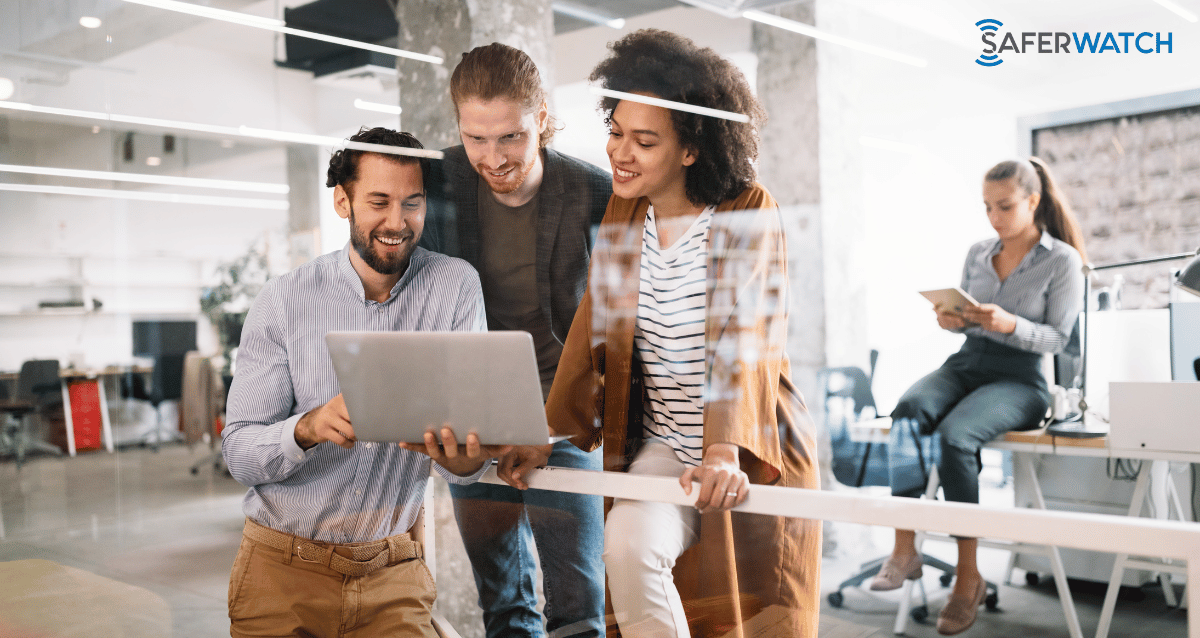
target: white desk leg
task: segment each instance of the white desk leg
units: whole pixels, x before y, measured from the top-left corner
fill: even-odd
[[[1106,638],[1109,630],[1125,568],[1125,562],[1128,558],[1129,554],[1118,554],[1115,558],[1114,564],[1097,629],[1096,638]],[[1137,476],[1135,488],[1127,515],[1131,517],[1136,517],[1140,515],[1148,489],[1151,464],[1143,462]]]
[[[1196,550],[1187,559],[1187,581],[1188,631],[1189,638],[1200,638],[1200,620],[1197,616],[1197,610],[1200,610],[1200,573],[1200,550]]]
[[[70,402],[69,385],[67,379],[61,379],[60,381],[65,422],[66,426],[66,437],[68,448],[69,456],[73,457],[76,456],[72,411]]]
[[[97,377],[97,388],[101,417],[103,441],[106,449],[109,453],[114,453],[114,448],[113,437],[110,418],[106,396],[106,390],[104,382],[104,377],[101,375]]]
[[[1055,581],[1057,592],[1062,605],[1070,636],[1074,638],[1082,638],[1082,631],[1067,580],[1065,569],[1058,547],[1052,545],[1048,547],[1052,571]],[[1020,459],[1020,465],[1030,482],[1034,498],[1034,505],[1039,509],[1047,509],[1031,456],[1027,454],[1014,454],[1014,461]]]

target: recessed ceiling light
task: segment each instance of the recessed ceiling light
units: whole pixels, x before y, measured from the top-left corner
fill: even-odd
[[[0,77],[0,100],[8,100],[15,92],[15,84],[11,79]]]
[[[161,158],[155,156],[151,156],[146,158],[146,163],[148,166],[155,167],[161,165]]]
[[[80,17],[79,24],[82,26],[89,29],[99,28],[102,24],[101,18],[89,16]]]

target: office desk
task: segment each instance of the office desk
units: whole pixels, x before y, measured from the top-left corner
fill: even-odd
[[[1024,432],[1012,432],[984,446],[1014,452],[1014,463],[1032,488],[1035,508],[1046,509],[1040,482],[1033,461],[1035,454],[1149,461],[1140,465],[1127,516],[1142,516],[1152,475],[1167,476],[1166,468],[1169,462],[1200,463],[1200,454],[1181,452],[1147,451],[1140,449],[1115,449],[1110,447],[1107,438],[1077,439],[1050,436],[1043,429]],[[1096,638],[1103,638],[1107,636],[1124,572],[1127,568],[1141,568],[1157,572],[1184,573],[1183,566],[1154,561],[1131,558],[1126,554],[1116,556],[1096,634]],[[1171,504],[1181,520],[1183,511],[1173,482],[1168,479],[1166,489],[1168,499],[1172,499],[1164,510],[1155,512],[1156,518],[1170,518]],[[1050,558],[1060,596],[1065,592],[1064,609],[1070,596],[1061,559],[1055,560],[1056,549]],[[1170,586],[1163,586],[1168,605],[1176,605],[1174,591]],[[1189,582],[1188,586],[1200,586]]]
[[[1048,510],[1034,463],[1035,455],[1050,455],[1151,461],[1140,465],[1127,516],[1140,516],[1144,508],[1152,474],[1163,474],[1169,462],[1200,463],[1200,454],[1111,448],[1106,437],[1083,439],[1051,436],[1043,429],[1010,433],[983,446],[988,448],[1013,451],[1018,480],[1027,480],[1033,494],[1033,508]],[[1074,638],[1082,638],[1082,631],[1074,605],[1061,555],[1056,546],[1040,547],[1023,543],[995,542],[980,539],[979,545],[1014,552],[1007,572],[1011,573],[1017,551],[1043,554],[1048,557],[1070,635]],[[1095,638],[1106,638],[1125,568],[1141,568],[1159,572],[1185,573],[1182,566],[1118,555],[1115,560]],[[850,424],[851,439],[887,442],[892,419],[883,417]],[[897,616],[895,633],[902,633],[908,615],[907,594]],[[1168,497],[1174,495],[1175,510],[1182,517],[1182,509],[1172,482],[1167,481]],[[936,492],[938,477],[934,467],[926,494],[931,497]],[[1174,591],[1169,587],[1164,587],[1169,605],[1176,605]],[[921,534],[937,540],[954,540],[947,536]],[[1156,512],[1157,518],[1168,518],[1170,507],[1167,512]],[[1195,588],[1200,583],[1187,583]]]
[[[105,449],[110,453],[114,451],[114,441],[106,394],[105,378],[112,378],[131,373],[138,374],[149,374],[153,370],[147,367],[131,366],[109,366],[104,368],[86,369],[62,368],[59,372],[64,414],[66,425],[66,438],[69,456],[75,457],[76,453],[74,422],[71,406],[70,384],[82,381],[94,380],[96,384],[101,422],[101,436]],[[19,373],[0,373],[0,382],[15,384]]]

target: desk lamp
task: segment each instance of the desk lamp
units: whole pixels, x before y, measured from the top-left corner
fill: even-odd
[[[1086,415],[1087,407],[1086,399],[1087,343],[1088,328],[1086,318],[1090,293],[1090,273],[1095,271],[1191,258],[1192,260],[1173,281],[1175,285],[1192,294],[1200,296],[1200,247],[1192,252],[1106,264],[1098,266],[1087,264],[1083,267],[1084,277],[1084,303],[1083,312],[1084,318],[1081,345],[1081,367],[1080,376],[1081,382],[1079,407],[1081,416]]]

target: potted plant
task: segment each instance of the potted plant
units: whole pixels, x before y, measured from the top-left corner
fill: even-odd
[[[270,276],[266,251],[260,250],[257,244],[252,244],[246,253],[231,261],[218,264],[216,271],[220,282],[215,286],[203,289],[200,300],[201,310],[217,330],[221,354],[223,358],[222,376],[232,375],[233,355],[240,341],[241,330],[251,304]]]

